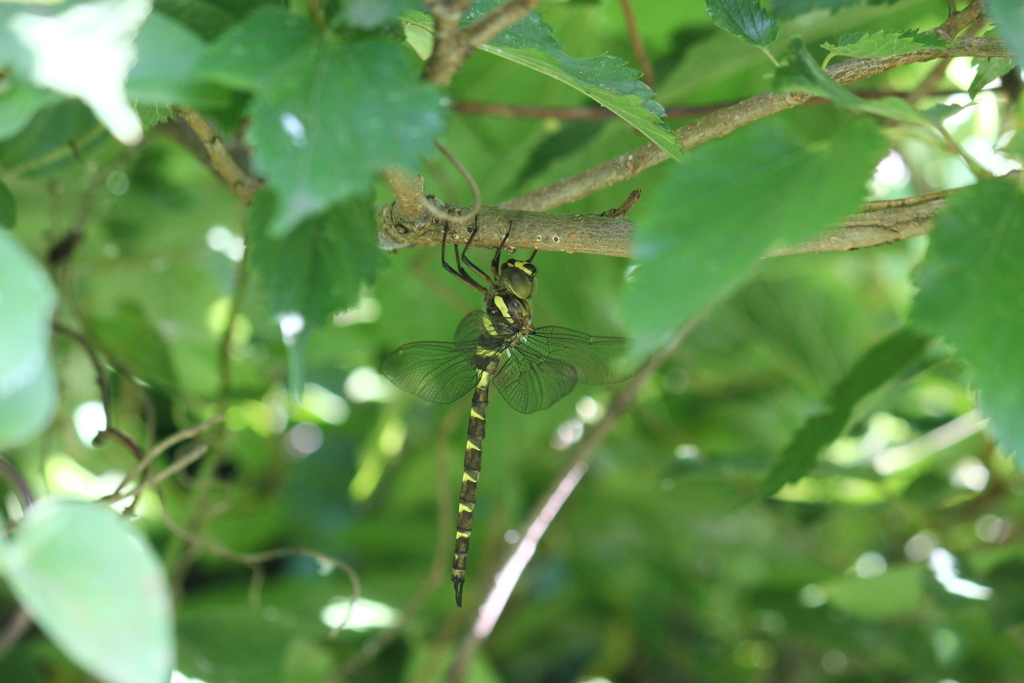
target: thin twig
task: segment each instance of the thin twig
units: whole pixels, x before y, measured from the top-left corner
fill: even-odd
[[[0,661],[2,661],[24,636],[31,627],[31,621],[28,615],[21,606],[17,605],[0,632]],[[0,452],[0,476],[6,479],[17,492],[23,509],[27,511],[34,503],[34,497],[30,487],[16,465]]]
[[[429,211],[436,220],[459,223],[468,223],[476,217],[482,205],[482,198],[478,185],[473,177],[461,162],[444,146],[439,142],[435,141],[435,145],[460,173],[470,187],[473,195],[474,202],[472,207],[467,214],[450,214],[429,201],[424,201],[422,205]]]
[[[426,0],[425,4],[434,18],[434,44],[432,52],[424,67],[423,76],[424,80],[441,85],[447,85],[458,70],[467,56],[462,47],[463,35],[460,25],[463,13],[470,4],[470,0]]]
[[[100,390],[101,399],[108,426],[111,422],[111,395],[106,372],[98,355],[83,335],[57,322],[53,322],[53,331],[71,337],[86,351],[95,370],[97,384]]]
[[[497,207],[483,207],[474,226],[477,231],[474,243],[484,247],[497,248],[511,223],[513,230],[506,244],[512,248],[538,248],[542,250],[597,254],[625,257],[631,256],[633,223],[613,213],[578,215],[508,210]],[[773,249],[766,256],[777,256],[851,250],[883,245],[925,234],[932,230],[934,216],[944,208],[944,199],[954,191],[937,192],[903,199],[865,203],[861,212],[847,217],[839,226],[811,239]],[[380,210],[379,241],[390,248],[430,246],[440,243],[444,226],[440,223],[430,223],[416,231],[395,222],[395,215],[388,211],[389,205]],[[466,243],[468,231],[449,231],[448,240],[453,243]],[[447,212],[457,212],[465,208],[445,204]]]
[[[210,427],[223,421],[223,417],[218,415],[201,423],[174,433],[155,445],[125,476],[112,495],[118,495],[128,483],[137,477],[163,453],[177,444],[199,435]],[[155,482],[149,482],[150,487]]]
[[[23,509],[28,510],[33,504],[35,499],[28,483],[15,464],[8,459],[4,454],[0,453],[0,476],[7,480],[10,484],[17,492]]]
[[[154,446],[152,451],[156,456],[182,442],[195,437],[204,432],[212,426],[219,424],[224,420],[223,416],[218,415],[209,419],[190,427],[178,431],[170,435]]]
[[[505,246],[509,249],[524,248],[575,253],[604,254],[625,257],[630,254],[631,246],[632,223],[620,217],[609,217],[598,214],[578,215],[520,211],[491,206],[483,206],[473,222],[474,245],[487,248],[496,248],[512,225],[512,229]],[[392,249],[414,246],[429,246],[440,244],[443,235],[447,229],[449,243],[464,244],[472,231],[444,221],[431,220],[427,211],[428,220],[420,223],[406,222],[399,212],[398,202],[381,207],[378,211],[378,242],[383,248]],[[448,214],[468,213],[470,208],[445,203],[435,198],[425,199],[440,206]]]
[[[361,582],[355,569],[341,560],[314,549],[299,547],[285,547],[257,553],[245,553],[235,551],[204,538],[180,526],[166,511],[166,505],[161,505],[162,515],[165,524],[172,533],[186,541],[190,546],[199,547],[206,551],[232,561],[248,566],[254,573],[254,579],[259,576],[262,584],[261,564],[285,557],[299,555],[308,557],[341,570],[347,575],[352,585],[352,595],[349,600],[349,609],[344,620],[337,626],[332,628],[329,634],[332,638],[344,628],[352,612],[352,608],[362,595]]]
[[[259,180],[255,179],[240,168],[225,146],[220,136],[209,121],[196,111],[185,108],[178,108],[178,113],[194,132],[202,143],[209,156],[209,165],[237,196],[247,203],[251,203],[262,184]]]
[[[106,167],[98,168],[92,171],[93,177],[82,194],[78,211],[69,229],[49,250],[47,257],[47,263],[51,268],[59,266],[73,255],[83,240],[85,227],[91,216],[95,207],[98,192],[102,189],[109,175],[111,168],[123,163],[127,165],[142,150],[136,147]],[[58,197],[54,197],[55,211],[60,211],[55,207],[59,202]]]
[[[919,100],[932,95],[935,88],[942,80],[945,76],[948,67],[951,62],[951,58],[946,58],[939,61],[915,89],[910,93],[906,97],[907,102],[912,105],[916,105]]]
[[[106,438],[111,437],[120,442],[128,448],[136,459],[141,462],[145,456],[145,451],[136,439],[119,428],[109,426],[100,431],[93,440],[93,446],[98,446],[102,444]],[[107,419],[109,424],[110,417],[108,413]]]
[[[126,492],[116,492],[99,499],[106,504],[110,504],[129,497],[138,496],[146,489],[154,487],[196,462],[209,452],[209,444],[198,444],[191,452],[179,459],[153,477],[144,479],[136,488]]]
[[[994,176],[964,148],[949,132],[941,121],[933,124],[935,129],[941,136],[945,142],[948,150],[960,157],[974,176],[979,179],[990,179]]]
[[[631,0],[620,0],[625,23],[630,42],[639,67],[643,75],[644,82],[653,90],[655,86],[655,77],[653,67],[645,49],[642,39],[639,33],[634,12],[632,6]]]
[[[624,218],[628,216],[628,212],[632,209],[642,196],[642,190],[633,190],[627,197],[619,207],[602,212],[600,215],[604,217],[617,218]]]
[[[186,528],[190,531],[198,532],[207,521],[215,516],[216,508],[212,499],[212,492],[217,480],[218,472],[225,456],[223,448],[215,448],[211,455],[203,459],[193,480],[192,492],[188,502]],[[188,571],[199,555],[197,546],[188,542],[182,542],[182,536],[176,535],[172,543],[168,544],[165,550],[165,561],[175,595],[181,594]]]
[[[903,199],[867,203],[862,208],[862,212],[846,218],[841,226],[814,238],[797,243],[776,248],[765,254],[770,257],[860,249],[888,244],[926,234],[932,230],[934,217],[943,210],[946,198],[955,191],[946,190]]]
[[[424,68],[423,76],[425,80],[438,85],[449,85],[455,73],[459,71],[466,59],[476,47],[487,42],[504,30],[524,18],[541,0],[510,0],[463,28],[459,28],[459,23],[468,4],[468,0],[434,0],[426,3],[435,19],[434,49]]]
[[[933,91],[946,75],[946,71],[952,59],[948,58],[939,61],[921,82],[907,97],[907,102],[915,106],[919,100],[925,97],[938,94]],[[964,32],[964,36],[976,36],[984,26],[985,18],[980,16],[967,26]],[[967,18],[967,15],[961,16],[961,21]],[[955,6],[952,11],[955,12]]]
[[[618,119],[619,115],[605,108],[597,106],[578,106],[572,107],[542,106],[463,101],[457,101],[452,106],[454,111],[464,115],[517,119],[557,119],[565,121],[586,121]],[[724,103],[695,106],[665,106],[666,119],[692,118],[734,106],[740,101],[734,101]],[[879,90],[858,90],[856,94],[863,99],[878,99],[887,97],[912,98],[914,93]],[[830,105],[831,101],[823,98],[815,97],[806,102],[807,105]],[[936,96],[957,94],[964,91],[957,89],[929,93]]]
[[[541,0],[509,0],[482,17],[481,17],[465,28],[466,41],[473,48],[488,42],[504,30],[526,17]]]
[[[524,570],[534,555],[540,541],[564,504],[586,472],[592,459],[618,422],[631,408],[639,390],[646,380],[671,357],[682,342],[696,326],[702,316],[698,315],[682,326],[665,346],[650,357],[633,378],[616,394],[603,418],[587,431],[575,448],[567,466],[535,507],[514,549],[494,578],[493,584],[481,606],[471,629],[464,637],[446,678],[446,683],[456,683],[463,679],[468,663],[482,642],[491,634]]]
[[[125,445],[132,453],[136,460],[143,460],[145,453],[142,447],[135,438],[113,425],[112,399],[107,375],[102,362],[93,347],[84,336],[60,323],[54,322],[53,327],[55,332],[71,337],[85,350],[95,370],[97,384],[100,390],[106,423],[106,427],[96,435],[93,441],[94,445],[100,445],[107,437],[111,437]]]
[[[0,661],[6,656],[29,631],[32,625],[31,619],[26,612],[19,604],[8,619],[0,635]]]
[[[453,103],[452,109],[459,114],[519,119],[542,119],[553,118],[563,120],[604,120],[620,118],[617,114],[605,108],[596,106],[563,107],[551,106],[513,105],[495,103],[461,101]],[[666,107],[666,118],[690,118],[703,115],[734,104],[734,102],[726,104],[686,107]]]
[[[630,152],[525,195],[502,203],[500,207],[534,211],[545,211],[583,198],[599,190],[635,176],[647,169],[670,158],[667,153],[651,142]],[[677,138],[685,149],[691,149],[710,140],[722,137],[746,125],[780,111],[798,106],[808,101],[811,96],[801,93],[778,94],[766,92],[729,107],[717,110],[698,120],[675,130]],[[851,59],[829,67],[826,71],[842,86],[904,65],[957,56],[1012,57],[1008,49],[995,37],[961,38],[950,47],[917,51],[892,57],[865,59]],[[958,25],[953,20],[970,11],[976,2],[947,21],[948,26]]]
[[[395,200],[379,209],[379,213],[385,213],[389,216],[389,220],[400,226],[399,232],[418,232],[431,222],[432,216],[425,206],[424,182],[422,176],[413,176],[399,169],[387,169],[383,174],[391,189]]]

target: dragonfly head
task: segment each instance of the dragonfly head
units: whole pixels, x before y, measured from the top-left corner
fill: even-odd
[[[528,261],[509,259],[502,264],[500,275],[501,284],[519,299],[526,300],[532,298],[536,290],[536,267]]]

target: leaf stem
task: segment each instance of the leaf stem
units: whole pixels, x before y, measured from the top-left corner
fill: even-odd
[[[261,181],[251,176],[240,167],[228,150],[221,137],[210,122],[195,110],[179,107],[178,112],[197,137],[208,155],[207,163],[228,186],[236,194],[246,203],[251,203],[262,185]]]
[[[655,89],[655,76],[652,64],[640,36],[631,0],[620,0],[624,21],[632,48],[645,83],[653,90]]]
[[[985,168],[955,140],[942,123],[936,123],[935,128],[939,132],[951,150],[960,156],[977,179],[991,179],[994,175]]]

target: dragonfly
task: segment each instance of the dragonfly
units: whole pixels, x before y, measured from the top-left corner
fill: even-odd
[[[512,409],[527,414],[546,409],[568,394],[577,383],[602,384],[619,382],[634,374],[621,364],[627,339],[592,335],[557,326],[534,327],[530,306],[537,289],[537,267],[532,263],[538,249],[526,260],[510,258],[501,263],[501,255],[512,229],[511,223],[493,256],[489,274],[474,264],[466,255],[479,227],[474,227],[461,253],[455,244],[454,268],[446,259],[447,228],[442,236],[441,263],[445,270],[484,296],[484,308],[467,313],[456,329],[453,341],[422,341],[403,345],[383,360],[382,371],[395,385],[425,400],[444,404],[453,402],[473,391],[459,500],[454,557],[451,576],[457,606],[461,608],[474,510],[476,505],[490,388],[492,383]]]

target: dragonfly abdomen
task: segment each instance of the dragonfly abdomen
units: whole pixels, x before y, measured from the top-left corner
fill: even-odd
[[[469,421],[456,534],[455,552],[453,562],[451,579],[454,586],[457,606],[461,607],[463,587],[466,574],[466,561],[472,529],[473,514],[477,497],[477,489],[481,467],[482,445],[485,435],[489,387],[491,372],[483,369],[474,393]]]

